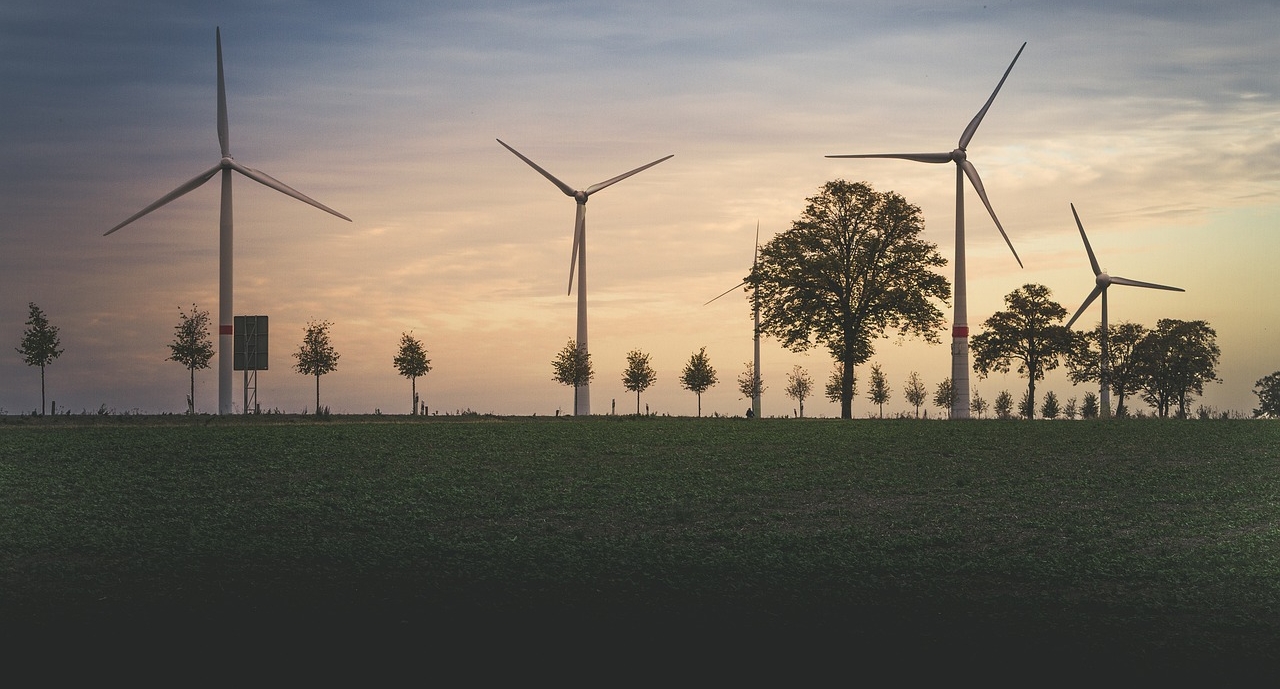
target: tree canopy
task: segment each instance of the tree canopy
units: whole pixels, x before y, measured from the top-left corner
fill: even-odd
[[[215,352],[209,331],[211,318],[209,310],[201,310],[194,303],[189,314],[180,310],[180,321],[175,327],[174,341],[168,344],[172,354],[167,358],[183,365],[190,371],[190,389],[188,399],[188,414],[195,414],[194,393],[194,371],[208,368]]]
[[[1259,401],[1259,407],[1252,412],[1254,417],[1276,418],[1280,416],[1280,370],[1265,376],[1256,382],[1253,390]]]
[[[788,383],[785,390],[787,396],[798,401],[799,407],[799,417],[804,418],[804,400],[812,394],[813,382],[808,372],[799,365],[795,365],[787,377]]]
[[[64,351],[60,346],[59,328],[51,324],[42,310],[33,302],[29,302],[29,317],[26,323],[27,327],[17,350],[26,365],[39,367],[41,371],[41,416],[45,415],[46,403],[45,380],[45,367],[58,358]]]
[[[700,395],[718,382],[716,370],[710,365],[705,346],[698,351],[692,354],[690,360],[683,369],[680,379],[682,387],[694,393],[697,397],[697,414],[700,418],[701,407]]]
[[[827,182],[807,203],[799,219],[763,247],[751,274],[745,280],[758,298],[761,311],[760,331],[776,338],[788,349],[802,352],[817,344],[825,346],[835,361],[843,363],[841,387],[841,417],[852,417],[853,367],[868,360],[874,352],[873,341],[895,328],[902,336],[916,335],[937,343],[945,318],[935,302],[951,298],[950,282],[937,270],[947,264],[935,245],[919,238],[925,226],[919,209],[894,192],[877,192],[866,183],[838,180]]]
[[[984,378],[992,372],[1008,373],[1016,364],[1018,373],[1028,376],[1027,401],[1030,406],[1020,409],[1030,418],[1034,415],[1036,395],[1035,384],[1044,377],[1045,372],[1055,369],[1060,364],[1060,359],[1070,351],[1074,340],[1072,333],[1060,323],[1066,316],[1066,309],[1050,298],[1051,292],[1048,287],[1038,284],[1026,284],[1005,296],[1006,310],[997,312],[983,323],[984,332],[975,335],[971,340],[974,369]]]
[[[1138,390],[1141,374],[1139,363],[1134,354],[1138,344],[1150,331],[1141,324],[1126,321],[1109,326],[1107,333],[1110,390],[1116,396],[1115,417],[1127,416],[1126,398]],[[1074,384],[1089,382],[1100,383],[1101,369],[1101,323],[1095,329],[1076,336],[1066,359],[1069,380]]]
[[[919,407],[925,402],[927,394],[927,389],[917,371],[912,371],[909,375],[908,380],[904,388],[904,396],[907,402],[915,407],[915,417],[919,419]]]
[[[868,398],[873,404],[877,404],[879,417],[883,419],[883,404],[887,402],[891,397],[891,391],[887,379],[882,370],[879,364],[873,364],[871,371],[868,394]]]
[[[411,332],[403,332],[401,338],[398,352],[393,359],[393,365],[401,375],[411,380],[412,407],[411,415],[417,415],[419,407],[418,396],[416,392],[416,378],[424,375],[431,370],[431,360],[427,358],[427,351],[422,342],[413,336]]]
[[[581,386],[588,385],[594,377],[594,372],[589,352],[584,348],[579,348],[575,340],[570,339],[565,346],[557,354],[552,363],[554,380],[564,385],[574,387],[575,403],[574,408],[577,409],[577,402],[578,390]]]
[[[1203,394],[1205,384],[1217,380],[1216,367],[1220,353],[1216,340],[1216,333],[1204,320],[1188,321],[1173,319],[1160,319],[1155,329],[1147,334],[1134,348],[1143,399],[1157,410],[1160,417],[1167,417],[1176,404],[1179,418],[1186,418],[1188,403],[1196,396]]]

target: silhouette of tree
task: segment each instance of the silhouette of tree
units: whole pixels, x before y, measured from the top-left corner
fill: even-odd
[[[64,350],[60,348],[59,328],[51,324],[42,310],[33,302],[29,302],[29,317],[26,322],[27,328],[21,341],[21,345],[17,350],[22,356],[24,363],[29,366],[39,366],[41,371],[41,401],[40,416],[44,416],[46,407],[45,368],[60,356]]]
[[[698,352],[692,354],[690,360],[683,369],[680,379],[682,387],[695,393],[698,403],[698,417],[700,417],[701,409],[700,395],[718,382],[715,369],[711,366],[703,346]]]
[[[184,365],[190,372],[190,389],[188,399],[188,414],[195,414],[194,393],[194,371],[207,368],[215,352],[209,331],[211,320],[210,311],[199,309],[194,303],[190,314],[180,311],[180,321],[175,327],[174,341],[169,344],[171,355],[166,358]]]
[[[401,337],[399,350],[393,360],[393,365],[401,375],[411,380],[412,408],[411,415],[418,415],[419,405],[419,399],[416,389],[416,378],[424,375],[431,370],[431,360],[427,358],[427,352],[422,342],[413,336],[411,332],[404,332]]]
[[[626,355],[628,364],[623,374],[622,380],[625,389],[636,393],[637,404],[636,411],[637,416],[640,415],[640,394],[656,382],[656,372],[650,364],[650,355],[637,350],[633,350]]]
[[[570,338],[564,348],[558,352],[552,363],[553,367],[553,377],[557,382],[574,388],[574,409],[577,409],[578,390],[592,381],[594,374],[589,352],[584,349],[578,347],[574,340]]]
[[[304,339],[298,350],[291,355],[298,361],[293,368],[301,374],[314,376],[316,381],[316,413],[320,414],[320,376],[336,370],[340,356],[331,343],[329,331],[333,324],[328,321],[309,321],[304,332]]]

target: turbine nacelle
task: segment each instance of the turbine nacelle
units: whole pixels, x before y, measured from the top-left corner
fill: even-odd
[[[967,154],[964,148],[955,148],[950,154],[951,161],[959,163],[963,161],[967,160]]]
[[[583,205],[587,203],[589,196],[587,193],[579,190],[574,192],[573,197],[579,205]]]
[[[234,159],[230,156],[225,156],[221,158],[219,165],[221,169],[235,169],[236,165]]]

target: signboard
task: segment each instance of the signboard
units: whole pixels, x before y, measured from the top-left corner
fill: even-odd
[[[233,321],[233,358],[234,370],[268,370],[268,316],[234,316]]]

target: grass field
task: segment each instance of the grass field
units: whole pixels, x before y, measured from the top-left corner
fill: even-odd
[[[493,644],[557,627],[578,629],[578,641],[601,635],[670,642],[727,639],[829,645],[883,658],[904,655],[989,661],[998,656],[1120,659],[1164,668],[1203,663],[1280,663],[1280,424],[1265,421],[963,422],[637,418],[269,417],[0,417],[0,615],[9,638],[145,626],[162,629],[361,633],[386,638],[448,633]]]

